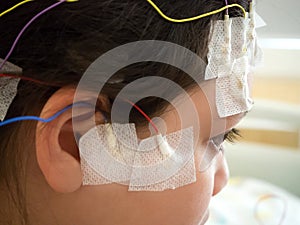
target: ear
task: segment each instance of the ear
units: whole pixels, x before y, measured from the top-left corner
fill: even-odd
[[[43,124],[39,122],[37,126],[36,135],[36,153],[39,166],[44,176],[50,187],[52,187],[55,191],[63,193],[73,192],[79,189],[82,183],[82,174],[80,164],[79,152],[72,126],[72,109],[69,109],[57,118],[49,123]],[[73,99],[75,92],[75,88],[62,88],[51,96],[45,105],[40,116],[42,118],[49,118],[59,111],[65,108],[73,103]],[[79,133],[83,133],[92,128],[94,121],[87,122],[90,118],[85,118],[82,122],[85,130]],[[96,113],[97,118],[96,119],[98,123],[104,123],[104,117],[102,114]],[[104,97],[98,100],[103,106],[104,110],[108,108],[107,102]],[[91,107],[88,111],[91,112]]]

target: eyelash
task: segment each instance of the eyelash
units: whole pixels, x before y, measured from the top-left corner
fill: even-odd
[[[234,143],[240,138],[241,138],[240,130],[233,128],[233,129],[224,135],[224,141],[231,142],[229,143]]]
[[[240,131],[234,128],[235,129],[233,129],[225,134],[222,134],[211,139],[211,140],[215,145],[217,148],[221,148],[222,145],[224,141],[230,142],[231,143],[235,143],[236,140],[241,137],[240,132]]]

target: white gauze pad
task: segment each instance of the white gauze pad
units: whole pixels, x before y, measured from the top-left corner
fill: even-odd
[[[222,118],[248,111],[252,108],[253,102],[250,89],[251,87],[251,75],[254,67],[261,61],[262,57],[261,52],[256,43],[256,37],[254,20],[254,16],[252,14],[251,18],[244,18],[238,17],[232,18],[228,18],[222,21],[216,21],[211,30],[211,39],[209,44],[208,63],[205,74],[205,80],[216,79],[216,104],[219,116]]]
[[[4,77],[0,77],[0,121],[3,121],[11,104],[17,93],[17,89],[20,79],[16,78]],[[4,67],[0,69],[0,74],[9,74],[18,75],[22,74],[22,69],[19,67],[11,63],[7,62],[2,66]],[[0,59],[0,65],[3,61],[3,59]]]
[[[79,142],[79,146],[83,176],[83,185],[97,185],[115,183],[121,184],[129,186],[128,191],[161,191],[169,189],[174,189],[192,183],[196,181],[196,173],[194,157],[193,128],[188,128],[169,134],[164,137],[157,135],[141,140],[137,138],[136,130],[134,124],[120,124],[114,123],[112,124],[99,125],[90,130],[82,136]]]

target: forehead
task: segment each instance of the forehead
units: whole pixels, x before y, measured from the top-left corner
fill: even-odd
[[[200,86],[195,87],[188,91],[188,97],[180,95],[172,102],[172,106],[168,108],[162,116],[161,116],[164,121],[168,133],[172,132],[192,126],[194,129],[195,133],[199,133],[200,141],[204,141],[210,138],[215,136],[226,132],[231,129],[238,124],[243,117],[244,117],[245,113],[241,113],[231,116],[221,118],[218,113],[216,103],[216,80],[211,80],[203,82]],[[191,111],[195,110],[195,112]]]

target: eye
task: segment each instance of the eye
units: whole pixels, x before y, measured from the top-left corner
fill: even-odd
[[[212,138],[211,139],[215,145],[219,148],[220,148],[224,141],[227,141],[231,143],[235,143],[236,139],[237,140],[240,136],[241,138],[240,131],[234,128],[235,129],[233,129],[228,132],[224,134],[222,134]]]
[[[240,131],[237,129],[233,128],[233,129],[224,135],[224,137],[223,141],[227,141],[231,143],[235,143],[241,136]]]

